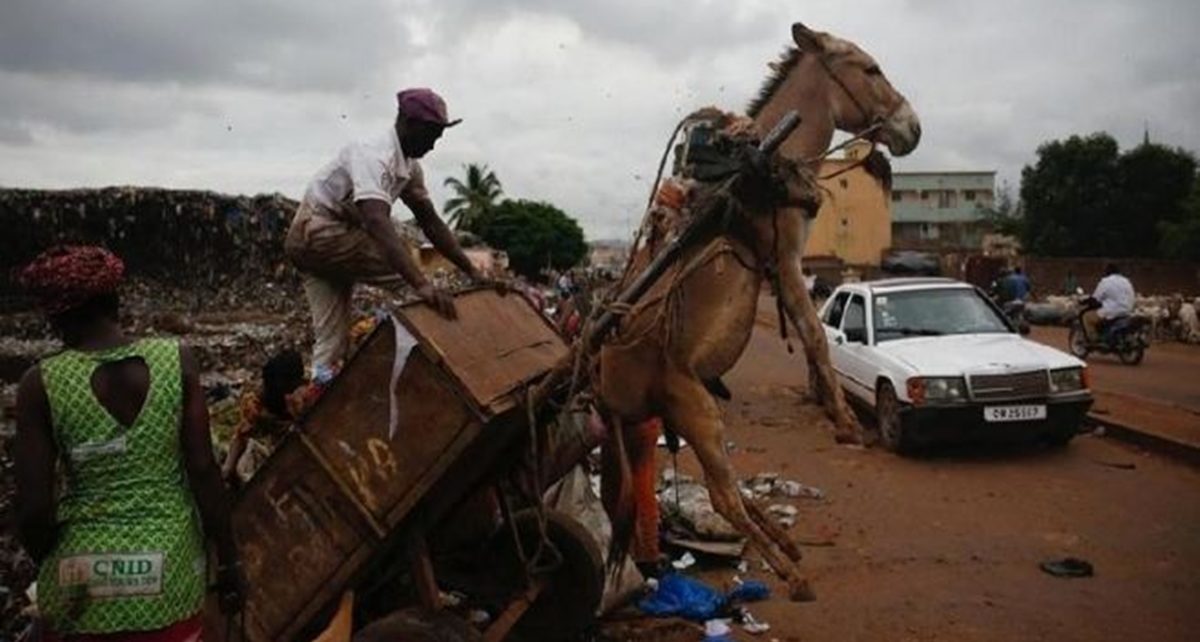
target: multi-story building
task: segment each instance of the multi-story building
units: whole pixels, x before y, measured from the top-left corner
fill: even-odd
[[[894,172],[891,198],[891,233],[893,247],[897,249],[923,249],[980,248],[983,235],[989,230],[985,212],[993,206],[995,187],[995,171],[947,171],[943,172]]]
[[[870,174],[861,164],[864,156],[872,150],[870,143],[859,142],[848,147],[842,156],[828,158],[822,161],[818,175],[832,177],[818,181],[822,189],[822,204],[810,229],[805,249],[806,257],[838,258],[842,263],[859,266],[878,265],[883,251],[893,243],[886,188],[880,179]]]

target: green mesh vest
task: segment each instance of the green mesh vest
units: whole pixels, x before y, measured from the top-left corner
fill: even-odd
[[[66,474],[65,492],[59,499],[57,514],[60,532],[55,549],[41,567],[38,586],[40,610],[57,633],[102,633],[160,629],[200,612],[205,592],[205,556],[199,518],[186,479],[180,435],[182,404],[182,383],[178,342],[171,340],[151,339],[100,352],[67,351],[41,362],[40,368],[48,397],[55,437]],[[143,407],[132,426],[122,426],[97,400],[91,388],[92,373],[102,364],[140,356],[148,366],[150,386]]]

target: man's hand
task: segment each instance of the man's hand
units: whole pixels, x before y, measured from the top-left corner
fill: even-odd
[[[457,319],[457,314],[452,296],[446,290],[436,287],[429,283],[426,283],[417,290],[419,297],[432,307],[444,318],[452,320]]]

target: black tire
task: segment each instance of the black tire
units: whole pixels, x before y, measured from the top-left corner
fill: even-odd
[[[1078,322],[1073,322],[1070,327],[1068,338],[1068,348],[1070,353],[1074,356],[1082,360],[1088,356],[1090,350],[1082,328]]]
[[[881,443],[887,450],[902,454],[906,454],[912,451],[911,437],[906,433],[900,413],[900,403],[891,384],[885,381],[879,384],[876,395],[875,414]]]
[[[577,638],[592,626],[603,595],[604,583],[603,557],[595,540],[587,528],[569,516],[553,510],[546,510],[546,536],[561,557],[561,562],[549,575],[548,584],[513,628],[513,638],[521,640],[568,640]],[[520,586],[523,575],[520,560],[513,543],[510,529],[506,526],[497,534],[492,546],[496,562],[495,569],[510,586]],[[538,543],[539,535],[536,513],[528,509],[514,515],[523,548],[527,555],[532,555]]]
[[[1130,365],[1137,365],[1141,363],[1144,357],[1145,349],[1136,339],[1125,339],[1118,351],[1118,357],[1123,364]]]
[[[464,620],[447,611],[420,607],[413,607],[397,611],[373,622],[356,633],[352,638],[352,642],[482,642],[484,636]]]

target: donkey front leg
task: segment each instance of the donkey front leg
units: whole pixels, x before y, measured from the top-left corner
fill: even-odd
[[[792,601],[810,601],[816,599],[808,582],[803,576],[797,564],[750,518],[736,482],[736,476],[724,448],[723,425],[718,407],[699,379],[687,374],[675,372],[668,374],[664,383],[667,424],[690,443],[701,464],[714,509],[745,535],[775,572],[788,583]]]
[[[839,443],[863,443],[863,431],[861,425],[853,416],[834,374],[829,355],[828,342],[814,305],[800,274],[799,262],[794,264],[782,263],[787,268],[781,270],[781,287],[785,308],[802,341],[809,370],[810,392],[823,406],[827,415],[833,421],[835,440]]]

